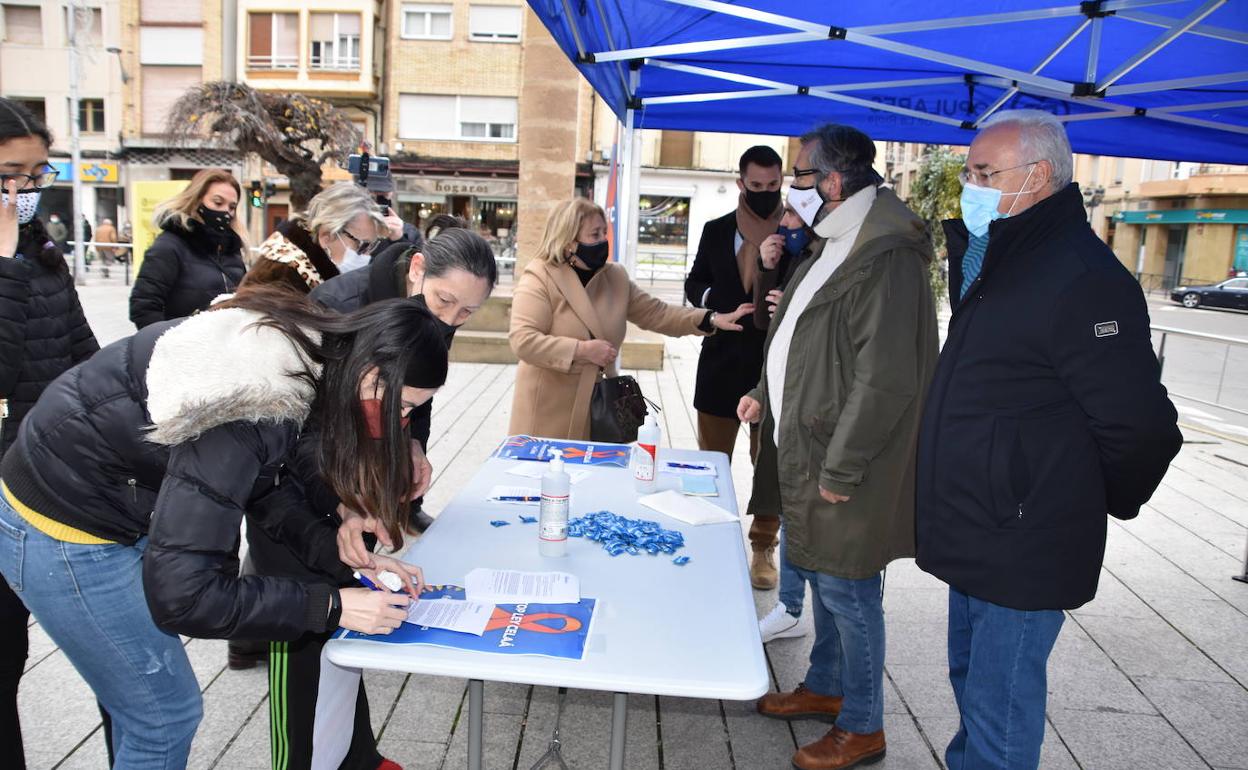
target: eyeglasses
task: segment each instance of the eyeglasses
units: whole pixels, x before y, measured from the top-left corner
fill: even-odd
[[[351,240],[354,244],[357,252],[362,255],[368,255],[377,246],[378,240],[364,240],[355,236],[348,230],[344,228],[340,233]]]
[[[804,169],[795,166],[793,169],[793,177],[797,177],[814,174],[818,174],[819,170],[816,168],[808,168]]]
[[[973,184],[981,187],[990,187],[993,177],[1006,172],[1037,164],[1041,161],[1033,161],[1011,167],[991,172],[976,172],[964,167],[959,173],[958,179],[962,186],[969,184]]]
[[[59,174],[57,169],[48,166],[41,171],[33,175],[25,174],[0,174],[0,186],[7,188],[9,181],[16,181],[18,191],[33,189],[40,190],[52,186]]]

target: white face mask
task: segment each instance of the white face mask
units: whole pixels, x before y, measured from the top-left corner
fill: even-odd
[[[824,204],[824,200],[816,185],[809,188],[795,188],[790,186],[787,197],[787,203],[799,216],[808,227],[814,227],[816,217]]]
[[[338,240],[346,250],[342,252],[342,262],[338,262],[338,272],[343,273],[350,272],[359,268],[368,266],[368,257],[348,246],[346,241],[342,241],[342,236],[338,236]]]
[[[16,197],[17,199],[16,206],[19,225],[25,225],[34,219],[41,197],[41,190],[17,191]],[[0,193],[0,203],[7,206],[9,202],[8,193]]]

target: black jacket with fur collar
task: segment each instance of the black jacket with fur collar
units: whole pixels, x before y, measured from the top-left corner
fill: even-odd
[[[144,589],[154,620],[165,631],[207,638],[293,639],[308,631],[325,631],[332,580],[251,577],[240,579],[221,570],[235,548],[242,516],[291,550],[311,569],[339,570],[333,521],[309,517],[298,487],[279,475],[308,415],[314,392],[308,383],[287,373],[311,368],[285,336],[269,327],[253,327],[256,315],[240,309],[227,309],[154,325],[109,346],[53,382],[23,422],[17,439],[0,466],[0,476],[13,497],[33,511],[98,537],[129,545],[145,535],[149,538],[144,556]]]

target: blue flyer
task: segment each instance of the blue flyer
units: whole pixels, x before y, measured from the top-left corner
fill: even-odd
[[[361,639],[389,644],[423,644],[492,653],[516,655],[532,655],[579,660],[583,658],[596,603],[594,599],[582,598],[578,604],[537,604],[497,605],[482,636],[440,629],[419,627],[406,622],[389,635],[369,635],[341,629],[335,639]],[[425,586],[420,597],[431,599],[449,598],[462,600],[466,597],[464,588],[452,585]]]
[[[523,435],[506,438],[496,451],[494,456],[505,459],[537,461],[550,461],[554,449],[562,450],[565,463],[569,466],[583,465],[628,467],[632,449],[629,445],[548,439]]]

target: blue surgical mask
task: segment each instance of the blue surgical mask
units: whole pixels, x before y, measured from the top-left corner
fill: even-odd
[[[1032,164],[1020,190],[1016,192],[1006,193],[996,189],[983,187],[969,183],[964,185],[960,201],[963,222],[973,236],[982,237],[987,234],[990,222],[1011,216],[1019,196],[1031,191],[1027,189],[1036,165]],[[1001,197],[1014,196],[1014,202],[1006,213],[999,212],[999,205]]]
[[[999,204],[1003,194],[1000,190],[967,183],[963,188],[960,200],[962,219],[968,230],[974,237],[982,237],[987,234],[990,223],[1005,216],[999,212]]]
[[[777,228],[777,233],[783,236],[785,240],[784,250],[793,255],[799,255],[810,241],[810,235],[808,230],[804,227],[790,228],[782,226]]]

